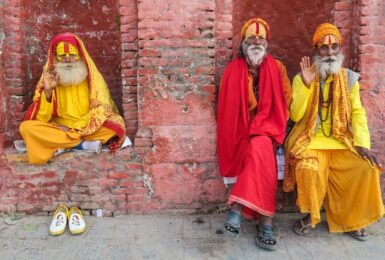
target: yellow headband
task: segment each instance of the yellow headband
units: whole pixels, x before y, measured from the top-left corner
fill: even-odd
[[[319,44],[323,45],[326,41],[329,46],[329,40],[333,40],[339,44],[342,44],[342,38],[338,29],[335,25],[328,23],[324,23],[317,27],[315,34],[314,32],[314,34],[313,38],[312,45],[315,46]],[[328,37],[326,36],[334,36],[332,37]]]
[[[242,26],[241,32],[241,36],[242,40],[246,39],[251,36],[260,37],[260,36],[264,38],[265,39],[269,40],[270,33],[270,29],[267,23],[267,22],[260,18],[253,18],[249,20]]]
[[[76,47],[69,43],[63,41],[59,43],[56,48],[56,53],[58,61],[60,61],[62,60],[62,56],[70,57],[70,55],[74,55],[75,56],[75,60],[79,60],[80,59],[78,51]]]
[[[339,43],[337,39],[334,35],[326,35],[325,37],[318,42],[317,43],[317,47],[319,48],[323,45],[328,45],[330,48],[333,44],[337,43],[338,45]]]

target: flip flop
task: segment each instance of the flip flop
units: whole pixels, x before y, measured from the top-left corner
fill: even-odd
[[[360,230],[353,231],[349,232],[345,232],[349,235],[359,241],[367,241],[369,238],[369,236],[366,230],[364,229],[362,229]],[[357,231],[360,231],[361,233],[361,235],[357,234]]]
[[[257,245],[261,248],[266,250],[273,251],[277,249],[277,243],[276,238],[274,234],[272,226],[264,225],[263,224],[261,228],[259,225],[256,225],[257,233],[255,239]]]
[[[71,234],[80,234],[84,232],[86,228],[86,224],[83,216],[81,210],[75,207],[72,207],[69,212],[69,229]]]
[[[241,220],[242,218],[240,213],[239,212],[230,210],[228,213],[226,220],[224,224],[224,228],[223,231],[225,235],[231,238],[235,238],[239,237],[241,229]]]
[[[295,225],[293,227],[293,231],[298,235],[307,237],[311,236],[312,231],[311,228],[311,222],[310,222],[307,224],[304,223],[303,219],[299,219],[301,220],[296,221]]]
[[[55,211],[55,212],[52,219],[49,231],[51,235],[55,235],[54,236],[63,234],[65,230],[67,222],[68,212],[68,208],[64,205],[59,205]]]

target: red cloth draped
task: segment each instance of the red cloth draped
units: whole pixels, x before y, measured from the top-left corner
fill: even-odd
[[[275,60],[271,55],[267,55],[260,67],[259,78],[259,97],[256,115],[251,123],[249,122],[248,107],[248,66],[245,59],[239,58],[232,61],[226,68],[223,76],[218,99],[217,133],[218,143],[218,157],[220,172],[223,177],[234,177],[238,176],[241,170],[248,143],[251,136],[259,135],[270,136],[277,144],[282,144],[285,136],[285,130],[287,118],[287,109],[286,102],[283,90],[283,83],[279,68]]]
[[[231,204],[235,202],[244,205],[242,214],[247,218],[252,220],[258,218],[259,214],[267,216],[274,216],[276,208],[276,194],[278,181],[277,174],[277,167],[272,138],[265,136],[255,136],[250,140],[242,167],[242,171],[240,173],[228,199],[228,203]]]

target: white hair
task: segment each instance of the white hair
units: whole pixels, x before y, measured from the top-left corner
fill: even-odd
[[[248,45],[245,40],[242,43],[242,50],[244,55],[245,55],[247,63],[251,66],[255,67],[256,66],[260,66],[267,54],[267,42],[265,45],[261,44],[256,45],[254,44]]]
[[[322,79],[326,79],[330,74],[338,74],[341,70],[344,59],[344,56],[341,51],[339,54],[335,55],[328,56],[322,57],[317,54],[313,56],[313,63],[316,67],[320,76]]]
[[[85,80],[88,74],[87,66],[83,60],[79,60],[74,62],[69,63],[55,62],[55,70],[58,74],[60,78],[59,79],[59,84],[65,86],[77,85],[78,84]]]

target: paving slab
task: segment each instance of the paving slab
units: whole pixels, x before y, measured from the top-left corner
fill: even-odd
[[[21,219],[15,221],[15,225],[9,225],[4,222],[5,217],[0,218],[0,259],[104,259],[235,259],[325,259],[329,260],[338,259],[385,259],[385,221],[380,221],[369,227],[370,239],[365,242],[359,242],[344,234],[330,234],[324,221],[319,224],[310,238],[298,236],[292,230],[293,223],[299,218],[300,214],[286,213],[277,215],[274,226],[276,231],[279,245],[275,252],[264,251],[257,247],[254,240],[255,232],[255,223],[243,220],[242,225],[242,232],[239,238],[233,239],[225,237],[221,232],[225,216],[224,214],[193,215],[174,214],[146,215],[132,215],[98,218],[86,215],[87,229],[82,235],[71,235],[68,230],[62,235],[56,237],[49,235],[48,230],[51,218],[47,216],[25,216]]]

